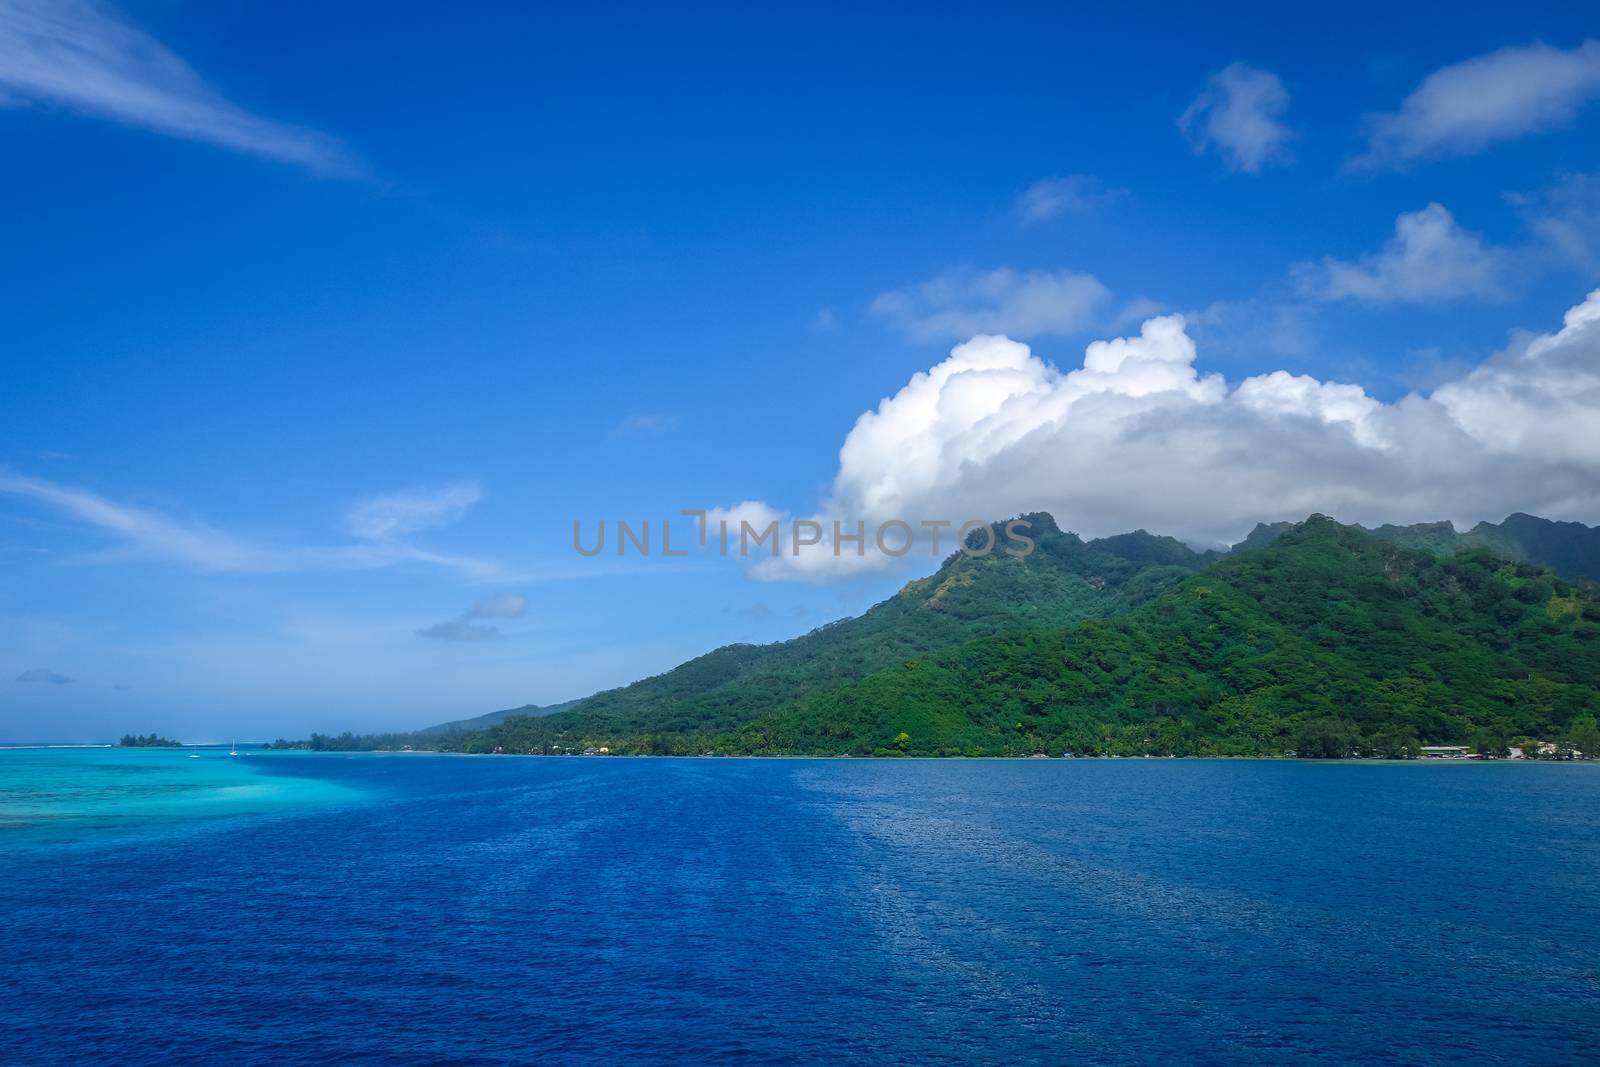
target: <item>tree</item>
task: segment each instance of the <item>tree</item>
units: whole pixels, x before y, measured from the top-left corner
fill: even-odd
[[[911,740],[910,734],[902,730],[895,739],[895,745],[903,751],[907,746]]]
[[[1355,749],[1359,736],[1354,723],[1345,720],[1328,717],[1309,721],[1302,725],[1295,736],[1294,749],[1296,756],[1300,758],[1342,759],[1350,756]]]
[[[1414,733],[1397,729],[1387,729],[1373,736],[1370,743],[1372,751],[1381,758],[1390,760],[1413,759],[1421,756],[1421,743]]]
[[[1570,733],[1572,746],[1582,753],[1584,759],[1600,758],[1600,725],[1593,716],[1584,716],[1573,721]]]
[[[1474,737],[1474,744],[1479,753],[1487,757],[1496,758],[1503,758],[1510,755],[1510,745],[1504,733],[1492,728],[1486,728],[1478,731]]]

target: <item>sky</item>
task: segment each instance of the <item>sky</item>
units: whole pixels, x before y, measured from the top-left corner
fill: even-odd
[[[1086,537],[1142,527],[1210,546],[1319,510],[1349,522],[1497,521],[1513,510],[1600,524],[1600,244],[1600,25],[1590,4],[1201,8],[963,5],[539,9],[539,5],[0,1],[0,602],[0,741],[93,741],[153,730],[192,741],[406,728],[623,685],[728,642],[783,640],[860,611],[937,565],[924,524],[1045,512]],[[780,555],[719,556],[717,522],[780,523]],[[868,527],[865,553],[792,546],[795,521]],[[653,554],[615,554],[616,520],[652,524]],[[918,536],[905,556],[879,550],[870,532],[898,519]],[[603,553],[575,552],[573,522],[612,527]],[[661,554],[663,519],[686,556]]]

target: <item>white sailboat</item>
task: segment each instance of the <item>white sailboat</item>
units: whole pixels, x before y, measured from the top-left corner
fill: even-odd
[[[235,739],[230,746],[230,752],[227,754],[231,757],[237,757],[239,754],[237,750],[237,744]]]

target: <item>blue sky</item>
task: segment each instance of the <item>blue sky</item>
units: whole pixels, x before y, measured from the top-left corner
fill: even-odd
[[[410,726],[619,685],[726,642],[779,640],[864,608],[933,563],[923,556],[851,566],[579,558],[570,545],[573,518],[659,519],[696,506],[771,517],[989,518],[1045,507],[1086,535],[1144,526],[1211,543],[1242,537],[1253,523],[1324,510],[1355,521],[1500,518],[1514,508],[1597,523],[1596,333],[1577,312],[1600,279],[1600,54],[1592,5],[1358,6],[1335,11],[1008,7],[661,10],[620,6],[601,14],[393,5],[0,2],[0,171],[7,264],[0,315],[0,738],[90,740],[132,729],[219,738]]]

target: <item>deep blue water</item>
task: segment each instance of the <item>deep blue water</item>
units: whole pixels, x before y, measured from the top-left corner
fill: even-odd
[[[172,753],[56,757],[0,755],[0,1060],[21,1063],[709,1063],[1594,1062],[1600,1028],[1600,766],[1320,764],[1217,761],[802,761],[265,755],[218,765]],[[92,784],[104,773],[153,795],[199,766],[192,804],[96,816]]]

